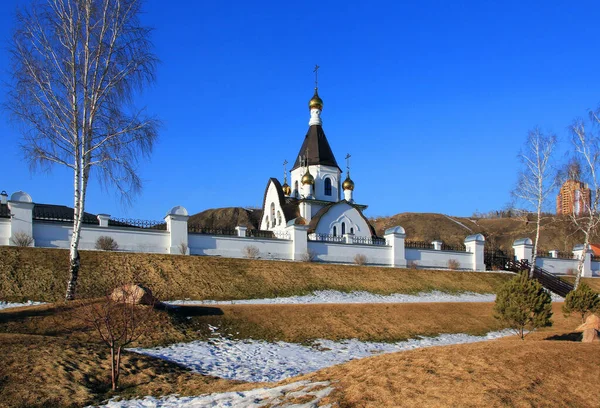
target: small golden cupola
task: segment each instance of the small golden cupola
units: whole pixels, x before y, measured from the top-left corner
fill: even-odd
[[[284,168],[284,184],[282,185],[282,189],[285,196],[290,196],[291,192],[291,188],[287,183],[287,172],[286,165],[288,164],[287,160],[284,160],[283,166]]]
[[[349,174],[348,172],[347,176],[342,185],[343,189],[344,190],[348,190],[353,191],[355,186],[354,182],[351,179]]]
[[[307,170],[306,172],[303,176],[301,180],[302,184],[305,185],[314,185],[315,181],[307,166]]]
[[[309,104],[309,110],[313,109],[317,109],[322,110],[323,108],[323,100],[319,97],[318,92],[318,88],[315,88],[314,96],[310,99]]]

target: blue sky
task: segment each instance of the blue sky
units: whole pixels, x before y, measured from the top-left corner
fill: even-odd
[[[568,147],[568,124],[599,104],[599,6],[593,2],[496,2],[476,1],[354,2],[226,2],[146,0],[142,23],[154,27],[153,40],[160,63],[157,82],[140,96],[138,103],[163,121],[160,137],[150,160],[139,167],[145,188],[130,207],[124,207],[114,192],[102,190],[94,179],[88,192],[87,211],[145,219],[161,219],[170,207],[183,204],[192,214],[210,208],[230,206],[260,206],[268,177],[282,178],[282,160],[294,161],[308,127],[308,102],[313,92],[313,65],[320,64],[319,89],[324,102],[323,126],[341,168],[346,153],[352,153],[352,175],[356,184],[355,201],[369,205],[367,216],[391,215],[401,212],[440,212],[453,215],[468,215],[502,208],[508,201],[518,172],[517,155],[529,129],[536,126],[559,135],[562,151]],[[72,174],[56,166],[51,173],[31,173],[19,150],[20,136],[3,111],[0,115],[0,190],[30,192],[35,202],[72,205]],[[14,24],[14,9],[25,0],[3,0],[0,18],[0,81],[10,81],[9,55],[6,49]]]

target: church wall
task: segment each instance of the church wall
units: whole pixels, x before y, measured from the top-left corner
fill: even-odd
[[[346,225],[346,233],[350,233],[350,228],[353,228],[355,237],[371,237],[371,231],[368,224],[355,208],[345,203],[341,203],[334,206],[325,214],[321,218],[317,227],[316,232],[318,234],[332,234],[332,227],[336,225],[337,235],[341,237],[341,225],[343,221]]]
[[[385,246],[364,245],[356,244],[347,244],[330,242],[314,241],[308,241],[308,247],[309,251],[314,254],[316,261],[336,263],[345,263],[349,264],[354,263],[354,258],[358,253],[366,256],[366,263],[372,265],[389,265],[391,257],[391,247]]]
[[[430,268],[447,268],[449,259],[454,259],[460,263],[459,269],[465,269],[472,270],[473,268],[472,254],[469,252],[447,251],[422,249],[406,248],[405,253],[407,264],[410,266],[412,262],[416,262],[417,267]]]
[[[259,258],[264,259],[291,259],[292,247],[293,242],[290,240],[268,239],[252,238],[229,236],[217,236],[201,234],[188,234],[188,243],[191,255],[212,255],[236,258],[242,258],[246,257],[245,248],[251,246],[256,247],[259,251]]]
[[[266,198],[263,210],[263,217],[261,221],[260,230],[275,230],[284,229],[286,224],[285,220],[281,206],[279,202],[279,197],[276,186],[271,182],[267,191]],[[272,226],[271,203],[273,203],[275,207],[275,215],[276,223],[274,227]],[[267,217],[269,221],[268,226],[266,222]]]

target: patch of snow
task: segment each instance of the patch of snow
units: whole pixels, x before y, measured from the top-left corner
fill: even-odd
[[[358,291],[346,293],[334,290],[324,290],[322,291],[316,291],[309,295],[299,296],[257,299],[237,300],[224,301],[204,300],[199,301],[191,300],[176,300],[164,302],[171,305],[208,305],[231,304],[295,304],[340,303],[409,303],[432,302],[495,302],[495,294],[481,294],[470,292],[466,292],[458,294],[451,294],[439,291],[423,292],[415,294],[401,294],[381,295],[363,291]]]
[[[250,408],[267,407],[282,407],[309,408],[314,407],[333,390],[329,382],[318,382],[301,381],[271,388],[259,388],[248,391],[217,393],[192,397],[169,396],[160,398],[146,397],[142,399],[119,401],[111,401],[99,408],[146,408],[150,407],[173,408],[230,407],[246,407]],[[313,399],[299,403],[294,403],[294,399],[301,397],[306,398],[308,395]],[[322,408],[329,407],[331,405],[323,405]]]
[[[354,339],[344,341],[318,340],[309,345],[281,342],[272,343],[255,340],[231,340],[214,333],[215,338],[209,340],[174,344],[166,347],[152,348],[134,348],[128,350],[175,362],[202,374],[215,376],[228,379],[252,382],[276,382],[283,379],[311,372],[355,359],[379,354],[409,350],[426,347],[477,342],[515,334],[507,329],[502,331],[491,332],[484,336],[476,336],[464,334],[445,334],[432,338],[426,337],[393,343],[364,342]]]
[[[46,303],[46,302],[26,301],[28,302],[22,303],[15,303],[0,301],[0,309],[4,309],[20,307],[28,306],[41,305]]]

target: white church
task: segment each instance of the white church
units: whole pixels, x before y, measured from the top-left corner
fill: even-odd
[[[331,240],[342,240],[345,235],[367,238],[375,237],[375,231],[363,214],[367,206],[355,203],[353,198],[354,184],[350,177],[349,164],[347,164],[346,177],[342,182],[342,173],[323,130],[321,116],[324,101],[318,96],[318,85],[308,105],[310,112],[309,128],[290,173],[292,186],[288,185],[287,174],[285,168],[283,185],[275,178],[269,178],[264,196],[262,221],[259,228],[277,233],[284,230],[291,221],[298,225],[308,225],[308,232],[313,238]]]

